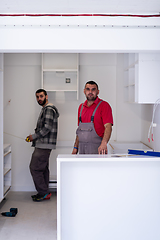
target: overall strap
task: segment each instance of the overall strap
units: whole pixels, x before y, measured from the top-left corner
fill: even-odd
[[[96,111],[100,104],[101,104],[102,100],[97,104],[97,105],[91,117],[91,122],[95,121],[94,120],[94,116]]]
[[[79,120],[81,123],[82,121],[81,122],[81,117],[83,106],[83,104],[82,104],[80,113]]]

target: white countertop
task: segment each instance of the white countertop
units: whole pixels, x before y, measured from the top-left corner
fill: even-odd
[[[154,157],[143,155],[137,155],[119,154],[107,154],[103,155],[95,154],[90,155],[86,154],[79,154],[75,155],[71,154],[61,154],[57,156],[57,161],[160,161],[160,157]]]

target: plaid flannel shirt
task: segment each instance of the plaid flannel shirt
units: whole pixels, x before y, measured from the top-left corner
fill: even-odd
[[[57,130],[58,122],[57,120],[59,116],[58,110],[57,109],[53,104],[49,103],[44,107],[43,107],[39,116],[37,123],[37,124],[34,135],[33,133],[32,135],[33,141],[32,145],[33,147],[49,149],[54,149],[56,148],[57,134]]]

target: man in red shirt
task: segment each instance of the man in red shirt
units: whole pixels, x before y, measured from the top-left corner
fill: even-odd
[[[101,99],[98,98],[99,91],[97,83],[93,81],[88,81],[85,85],[84,93],[87,99],[84,103],[79,106],[78,113],[78,127],[76,133],[76,138],[72,154],[77,154],[78,152],[81,154],[107,154],[108,150],[107,149],[107,144],[110,138],[112,130],[113,122],[112,110],[109,104]]]

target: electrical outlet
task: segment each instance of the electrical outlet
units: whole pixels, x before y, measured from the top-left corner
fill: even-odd
[[[71,81],[71,79],[70,78],[66,78],[66,83],[70,83]]]

